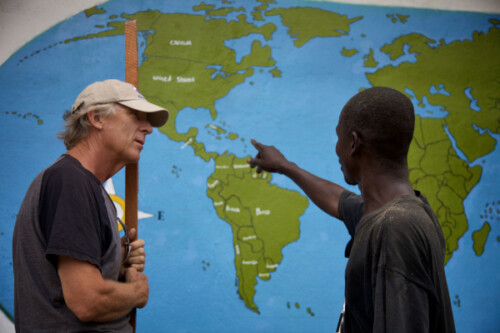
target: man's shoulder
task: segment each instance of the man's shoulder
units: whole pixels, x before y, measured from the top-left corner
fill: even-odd
[[[428,219],[429,217],[426,213],[426,207],[428,204],[421,197],[417,196],[406,195],[397,199],[387,206],[385,213],[386,218],[390,221],[396,219],[401,219],[406,220],[416,218],[423,218]]]
[[[418,197],[407,196],[389,204],[374,224],[379,227],[382,234],[389,238],[398,237],[405,239],[411,238],[418,234],[422,235],[431,232],[435,232],[436,225],[435,216],[430,207]]]
[[[46,184],[48,183],[63,184],[67,186],[76,186],[86,184],[96,184],[97,186],[98,181],[89,171],[85,170],[79,162],[71,156],[64,154],[43,172],[43,183]]]
[[[341,194],[339,199],[338,208],[339,212],[339,216],[341,220],[345,221],[345,219],[350,217],[348,215],[354,214],[359,221],[364,210],[364,202],[361,196],[352,192],[348,190],[344,190]]]
[[[63,154],[51,165],[47,168],[45,169],[45,173],[64,173],[68,171],[77,170],[79,165],[78,164],[77,160],[70,156],[71,155]]]

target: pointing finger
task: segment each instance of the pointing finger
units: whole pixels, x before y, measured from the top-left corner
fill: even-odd
[[[251,141],[252,145],[260,152],[264,147],[265,146],[261,144],[261,143],[256,140],[252,138]]]

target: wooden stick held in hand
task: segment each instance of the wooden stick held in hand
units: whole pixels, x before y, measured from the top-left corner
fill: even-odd
[[[125,174],[125,222],[128,230],[134,228],[137,230],[136,239],[138,235],[138,163],[126,165]],[[137,20],[125,22],[125,81],[132,84],[137,88],[139,84],[138,65],[138,54],[137,31]],[[130,323],[133,328],[133,332],[136,333],[136,308],[130,313]]]

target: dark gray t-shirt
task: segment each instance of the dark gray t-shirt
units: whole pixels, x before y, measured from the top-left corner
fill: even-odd
[[[363,217],[364,204],[361,197],[346,190],[341,196],[339,203],[339,214],[353,238],[346,249],[346,254],[349,258],[345,274],[345,293],[346,297],[343,332],[434,332],[438,333],[455,332],[454,322],[444,268],[445,239],[437,219],[426,199],[419,193],[403,196]]]
[[[13,246],[15,318],[16,332],[132,332],[127,316],[108,323],[82,323],[66,305],[57,271],[57,256],[66,256],[82,261],[88,262],[99,268],[104,279],[118,280],[121,263],[121,249],[115,208],[111,200],[97,178],[72,157],[68,155],[64,155],[51,166],[38,175],[32,183],[22,203],[16,222],[13,238]]]

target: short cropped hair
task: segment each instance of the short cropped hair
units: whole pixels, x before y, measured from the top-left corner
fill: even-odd
[[[344,107],[341,114],[341,119],[348,133],[355,131],[366,145],[370,148],[386,167],[395,168],[406,166],[409,147],[413,137],[415,118],[413,104],[407,96],[400,92],[394,89],[386,87],[374,87],[362,91],[351,98]]]
[[[76,112],[66,111],[62,118],[65,120],[65,130],[58,134],[58,138],[63,140],[67,150],[72,149],[76,144],[89,135],[91,126],[91,124],[88,118],[88,112],[93,111],[98,115],[105,117],[115,112],[115,107],[116,103],[103,104],[91,105],[86,107],[84,106]]]

